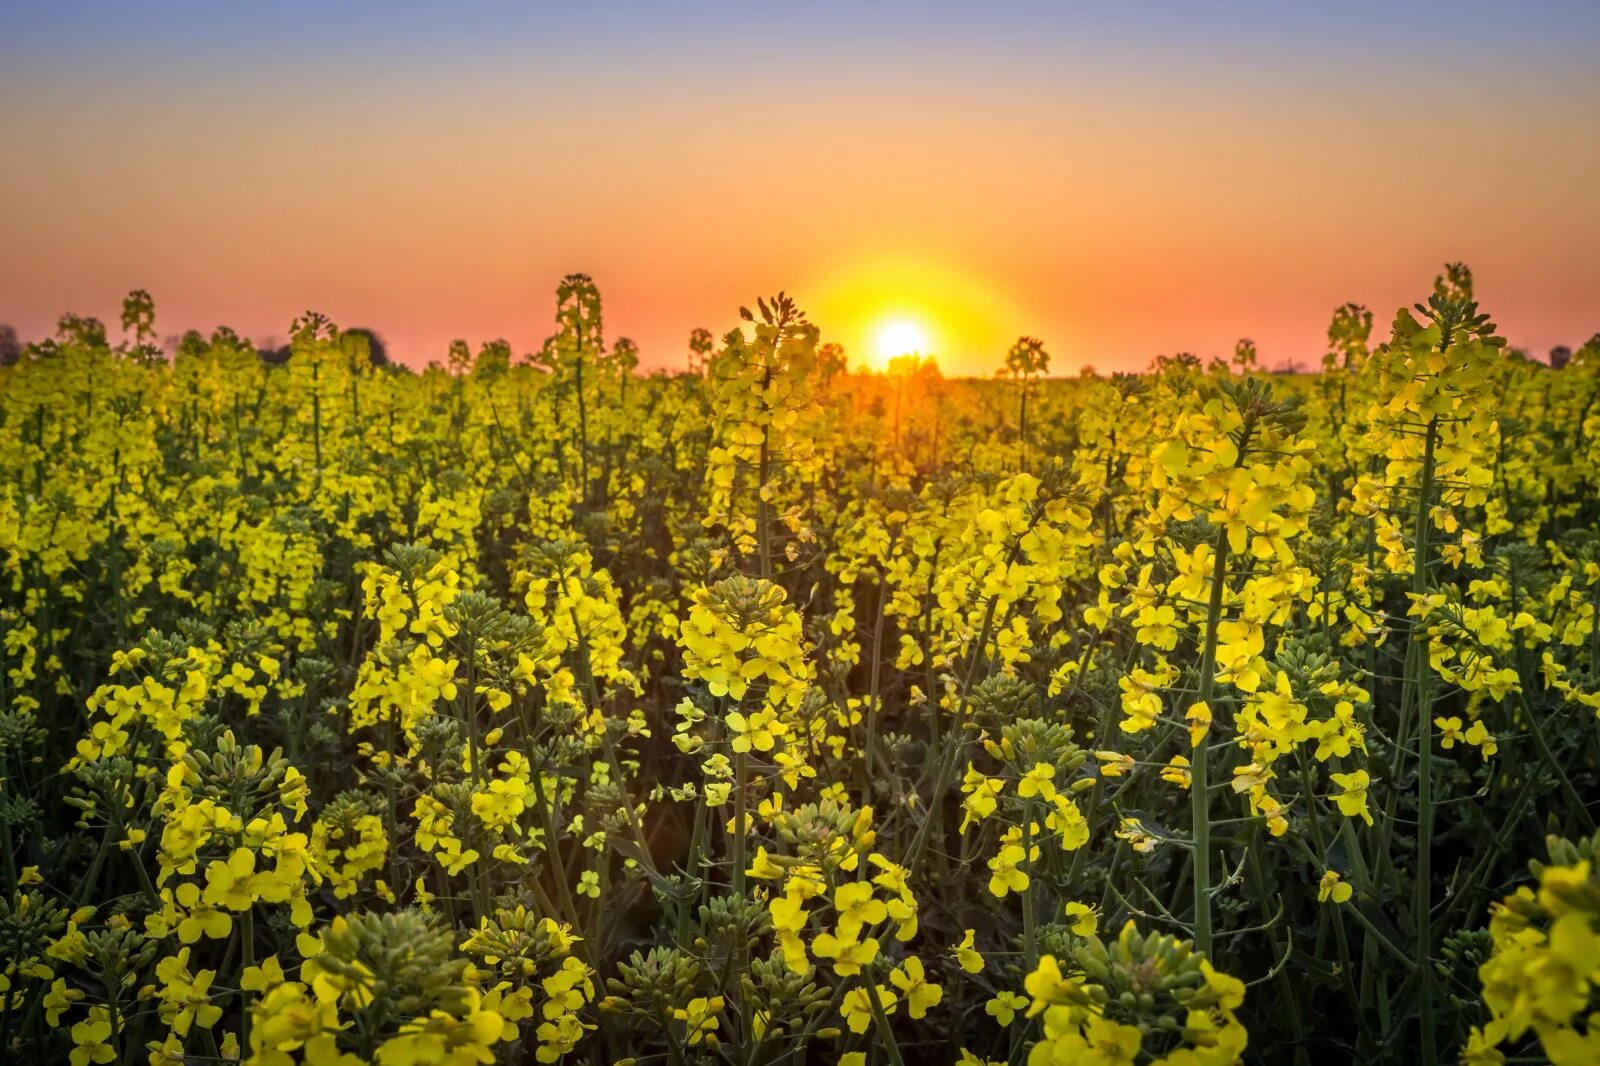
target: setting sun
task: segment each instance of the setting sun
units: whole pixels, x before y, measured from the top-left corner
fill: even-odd
[[[878,366],[885,366],[895,357],[913,353],[925,355],[931,354],[931,346],[927,330],[919,323],[910,319],[898,318],[884,323],[876,332],[873,355]]]
[[[1015,322],[1040,318],[1035,308],[1021,304],[968,264],[901,253],[862,258],[796,284],[797,291],[805,293],[811,320],[819,324],[827,338],[840,342],[856,365],[874,369],[885,369],[890,359],[915,351],[924,356],[937,356],[944,373],[986,375],[1014,338]]]

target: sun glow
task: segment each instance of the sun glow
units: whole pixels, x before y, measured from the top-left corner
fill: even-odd
[[[945,375],[990,375],[1015,337],[1014,323],[1036,318],[1031,309],[1018,305],[978,272],[928,256],[899,255],[858,260],[847,267],[798,285],[811,320],[819,325],[824,339],[841,342],[852,365],[884,371],[893,358],[915,352],[926,358],[934,356]]]
[[[929,355],[933,350],[927,330],[918,322],[905,318],[895,318],[887,321],[878,328],[874,338],[873,356],[875,365],[881,368],[887,366],[891,360],[899,356],[910,354]]]

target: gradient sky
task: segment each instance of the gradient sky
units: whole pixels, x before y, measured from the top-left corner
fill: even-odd
[[[740,304],[785,287],[859,359],[887,316],[919,320],[947,372],[989,372],[1019,332],[1044,337],[1057,370],[1138,368],[1161,352],[1226,353],[1238,336],[1254,337],[1267,364],[1318,358],[1331,309],[1349,299],[1369,304],[1384,325],[1396,306],[1421,298],[1446,258],[1472,264],[1481,300],[1513,343],[1538,351],[1586,340],[1600,322],[1600,4],[1346,3],[933,4],[635,5],[60,3],[0,6],[0,319],[36,340],[67,310],[115,321],[124,292],[150,289],[163,334],[226,323],[257,339],[279,336],[304,308],[377,329],[408,363],[442,357],[449,339],[506,337],[525,352],[550,332],[556,281],[575,269],[593,274],[605,296],[608,334],[635,337],[646,365],[680,366],[690,328],[730,329]]]

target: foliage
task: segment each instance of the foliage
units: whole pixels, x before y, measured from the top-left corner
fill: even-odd
[[[531,357],[496,341],[415,374],[377,358],[373,336],[308,312],[270,359],[227,329],[160,352],[149,294],[130,296],[116,346],[100,322],[74,316],[0,375],[0,1045],[8,1061],[329,1063],[650,1062],[1114,1063],[1595,1061],[1600,1033],[1600,906],[1590,797],[1600,795],[1600,348],[1592,343],[1556,372],[1506,354],[1459,264],[1374,347],[1366,309],[1339,308],[1319,375],[1265,375],[1248,341],[1227,362],[1163,357],[1145,374],[1048,379],[1044,344],[1023,337],[998,381],[947,381],[921,359],[857,374],[787,295],[759,301],[720,342],[696,330],[687,374],[639,378],[632,342],[606,340],[599,290],[582,274],[561,281],[555,334]],[[1549,861],[1527,870],[1528,840],[1551,834]]]

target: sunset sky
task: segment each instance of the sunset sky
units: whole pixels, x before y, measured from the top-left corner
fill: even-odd
[[[1397,306],[1423,297],[1442,261],[1462,258],[1476,270],[1479,297],[1515,346],[1579,345],[1600,323],[1600,3],[1335,5],[1273,3],[977,4],[633,5],[58,3],[22,6],[0,1],[0,319],[36,340],[67,310],[115,321],[123,293],[142,286],[154,295],[162,334],[226,323],[259,340],[277,336],[305,308],[381,332],[397,357],[417,365],[442,356],[450,338],[507,338],[527,352],[551,331],[555,282],[572,270],[593,274],[605,298],[607,332],[639,341],[645,366],[680,366],[691,328],[731,329],[740,304],[785,288],[858,360],[870,361],[887,322],[914,323],[948,373],[989,373],[1018,333],[1044,337],[1058,372],[1141,368],[1158,352],[1221,354],[1249,335],[1268,364],[1318,358],[1331,309],[1348,300],[1367,303],[1385,325]]]

